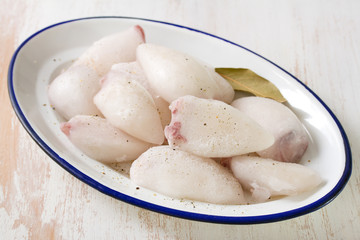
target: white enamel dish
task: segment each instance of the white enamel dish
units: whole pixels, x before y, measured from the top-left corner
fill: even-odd
[[[128,203],[150,210],[186,219],[218,223],[237,224],[249,224],[279,221],[303,215],[319,209],[335,198],[345,186],[351,174],[352,163],[350,146],[343,128],[335,116],[322,100],[296,78],[272,62],[242,46],[216,36],[194,29],[169,23],[145,19],[122,17],[94,17],[63,22],[47,27],[32,35],[21,44],[14,54],[9,67],[8,80],[8,89],[13,108],[24,127],[41,148],[56,162],[66,170],[85,183],[108,195]],[[122,30],[137,24],[144,28],[147,42],[164,45],[190,54],[216,67],[236,67],[249,68],[271,81],[277,86],[288,101],[288,104],[307,128],[312,138],[310,145],[301,163],[317,171],[325,182],[313,191],[296,196],[280,198],[264,203],[248,205],[217,205],[178,199],[173,199],[143,188],[139,188],[130,181],[126,173],[126,166],[109,167],[85,156],[73,146],[59,128],[61,119],[50,106],[47,95],[47,89],[49,82],[84,51],[94,41],[106,35]]]

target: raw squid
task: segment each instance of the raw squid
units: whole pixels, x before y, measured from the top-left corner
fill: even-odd
[[[140,44],[144,42],[144,32],[140,26],[134,26],[122,32],[105,37],[96,42],[66,71],[53,80],[49,87],[48,93],[50,102],[60,114],[67,120],[77,115],[96,115],[101,114],[92,101],[95,94],[100,88],[99,79],[109,71],[112,65],[119,62],[127,62],[136,60],[136,47]]]
[[[170,106],[172,113],[172,119],[170,125],[165,128],[165,135],[170,145],[203,157],[228,157],[262,150],[267,148],[272,145],[274,140],[273,136],[253,120],[238,110],[223,102],[215,100],[198,98],[193,96],[184,96],[172,102]]]
[[[239,156],[231,158],[230,165],[231,169],[234,175],[245,189],[250,190],[257,201],[263,201],[267,199],[271,196],[290,195],[295,195],[303,192],[312,190],[318,186],[322,181],[318,174],[313,170],[300,164],[275,161],[276,160],[247,156]]]
[[[48,91],[49,100],[52,105],[61,116],[67,120],[77,115],[101,115],[99,110],[97,109],[92,100],[95,94],[99,91],[100,87],[99,81],[100,77],[95,71],[88,67],[79,65],[80,66],[73,66],[56,78],[50,85]]]
[[[213,160],[208,158],[204,158],[167,146],[160,146],[150,148],[137,159],[133,163],[130,170],[130,177],[132,181],[138,185],[158,192],[171,197],[187,199],[217,204],[244,204],[245,200],[241,186],[228,170],[224,168]]]
[[[160,117],[153,99],[149,93],[138,81],[134,79],[134,74],[118,71],[116,74],[111,72],[102,79],[102,86],[100,91],[95,95],[94,100],[95,104],[110,123],[131,135],[144,141],[156,144],[162,144],[164,140],[164,135]]]
[[[117,63],[124,62],[130,62],[136,60],[136,48],[141,44],[145,42],[145,37],[143,29],[140,26],[136,25],[124,31],[107,36],[97,41],[82,54],[79,58],[73,65],[85,65],[90,67],[94,69],[99,75],[104,76],[110,69],[112,65]]]
[[[231,105],[243,112],[253,119],[264,128],[273,134],[275,138],[275,143],[269,148],[257,152],[261,157],[274,159],[275,160],[286,162],[298,162],[300,161],[308,146],[309,141],[307,133],[305,129],[299,120],[293,112],[283,104],[270,99],[258,97],[246,97],[235,100]]]
[[[112,126],[107,120],[99,117],[77,115],[79,116],[74,117],[69,121],[61,125],[61,130],[66,134],[73,144],[88,156],[94,159],[104,163],[120,162],[134,160],[142,153],[152,146],[152,144],[141,141]]]
[[[132,79],[137,81],[149,92],[153,99],[160,117],[160,118],[163,128],[170,123],[171,117],[171,113],[169,109],[169,103],[167,102],[157,94],[155,92],[150,86],[149,82],[146,77],[143,70],[140,65],[136,62],[131,62],[129,63],[121,63],[113,65],[109,74],[126,74],[131,75]]]
[[[213,69],[190,56],[184,53],[171,49],[165,47],[152,44],[141,44],[137,49],[137,60],[143,68],[152,88],[163,98],[168,102],[172,102],[179,97],[187,95],[191,95],[203,98],[217,99],[229,103],[231,102],[234,96],[234,91],[230,84],[218,74]]]

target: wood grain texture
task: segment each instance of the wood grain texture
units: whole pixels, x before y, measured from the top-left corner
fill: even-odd
[[[360,87],[360,18],[358,12],[360,8],[360,1],[355,0],[337,1],[290,1],[286,0],[270,1],[262,0],[250,1],[230,0],[198,1],[162,0],[144,1],[116,0],[98,1],[52,1],[40,0],[18,1],[2,0],[0,11],[0,211],[0,239],[360,239],[360,233],[360,129],[358,125],[360,117],[360,98],[358,94]],[[353,170],[351,179],[341,194],[332,203],[317,211],[298,218],[270,224],[240,226],[213,224],[197,222],[170,217],[138,208],[111,198],[91,188],[69,174],[49,158],[34,142],[22,127],[12,110],[7,91],[7,71],[9,62],[16,47],[32,33],[51,24],[68,19],[101,15],[116,15],[148,18],[171,22],[199,29],[222,37],[245,46],[261,54],[284,68],[304,82],[322,98],[338,117],[347,132],[351,144],[353,157]]]

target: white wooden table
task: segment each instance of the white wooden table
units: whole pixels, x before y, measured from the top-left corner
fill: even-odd
[[[192,1],[170,0],[135,1],[125,0],[92,1],[0,0],[0,189],[0,239],[360,239],[360,126],[360,96],[360,0],[333,1],[303,1],[277,0],[273,1],[211,0]],[[51,24],[69,19],[103,15],[131,16],[160,20],[196,28],[225,38],[251,49],[278,64],[304,82],[320,96],[334,112],[344,126],[351,144],[353,156],[353,171],[351,179],[341,194],[332,202],[320,210],[304,216],[276,223],[244,226],[203,223],[180,219],[144,210],[111,198],[84,184],[65,171],[45,154],[28,135],[21,125],[11,107],[7,91],[7,70],[10,59],[16,47],[32,33]]]

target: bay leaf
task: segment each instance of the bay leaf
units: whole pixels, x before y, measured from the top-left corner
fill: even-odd
[[[269,98],[273,99],[279,102],[285,102],[286,100],[275,85],[266,79],[258,75],[249,69],[243,68],[215,68],[215,71],[228,81],[235,90],[249,92],[257,96]]]

